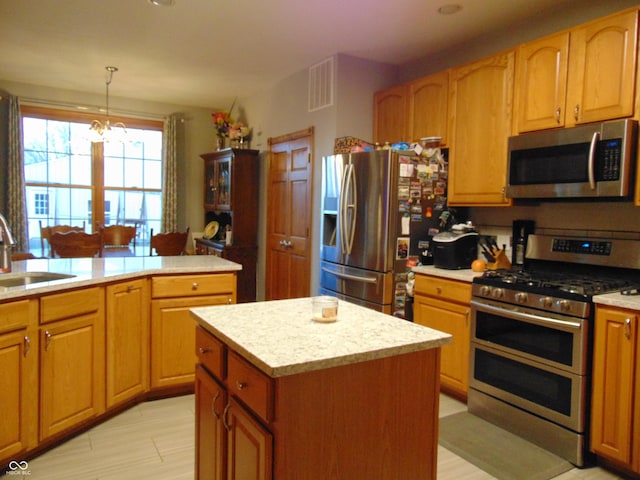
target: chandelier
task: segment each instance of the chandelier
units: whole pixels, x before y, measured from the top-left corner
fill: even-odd
[[[109,142],[124,142],[127,131],[126,133],[126,126],[121,122],[117,122],[112,125],[109,119],[109,87],[111,83],[114,72],[118,71],[118,68],[113,66],[106,66],[105,68],[107,72],[106,81],[106,118],[104,122],[97,120],[92,120],[89,132],[89,140],[96,143]]]

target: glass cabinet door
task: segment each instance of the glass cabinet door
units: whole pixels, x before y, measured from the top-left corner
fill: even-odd
[[[228,210],[231,206],[231,157],[227,158],[211,160],[205,163],[205,193],[204,195],[206,208],[217,210]]]
[[[217,179],[218,183],[217,196],[217,201],[216,201],[218,208],[229,208],[231,201],[231,159],[217,160]]]

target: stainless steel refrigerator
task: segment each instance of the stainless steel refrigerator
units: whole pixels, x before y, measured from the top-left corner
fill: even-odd
[[[446,189],[447,173],[446,150],[442,150],[442,156],[428,158],[411,152],[379,151],[336,155],[323,157],[320,293],[334,296],[403,318],[410,317],[407,295],[407,278],[412,266],[427,258],[431,237],[441,229],[441,214],[446,211]]]

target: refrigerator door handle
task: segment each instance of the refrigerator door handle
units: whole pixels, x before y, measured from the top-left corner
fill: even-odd
[[[347,280],[351,280],[358,281],[364,283],[370,283],[374,284],[378,282],[376,278],[364,277],[343,273],[335,271],[325,267],[322,267],[322,270],[330,274],[343,279]]]
[[[345,198],[346,202],[345,207],[345,212],[347,215],[344,221],[348,226],[348,230],[346,242],[346,253],[351,255],[355,236],[355,231],[357,207],[357,193],[355,173],[353,164],[349,164],[347,170],[347,177],[346,181],[347,189],[345,193]]]
[[[347,179],[347,175],[349,168],[350,164],[347,164],[345,170],[342,175],[341,181],[339,201],[338,210],[339,235],[341,251],[345,253],[347,248],[346,241],[346,199]]]

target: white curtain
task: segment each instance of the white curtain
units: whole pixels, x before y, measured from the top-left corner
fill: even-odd
[[[163,162],[162,217],[161,228],[163,232],[173,231],[177,230],[177,134],[178,114],[171,114],[165,121],[163,135]]]
[[[26,225],[27,217],[25,194],[25,185],[21,117],[18,97],[10,95],[9,100],[8,131],[8,164],[7,207],[6,218],[13,235],[16,245],[12,251],[16,252],[25,252],[29,251]]]

